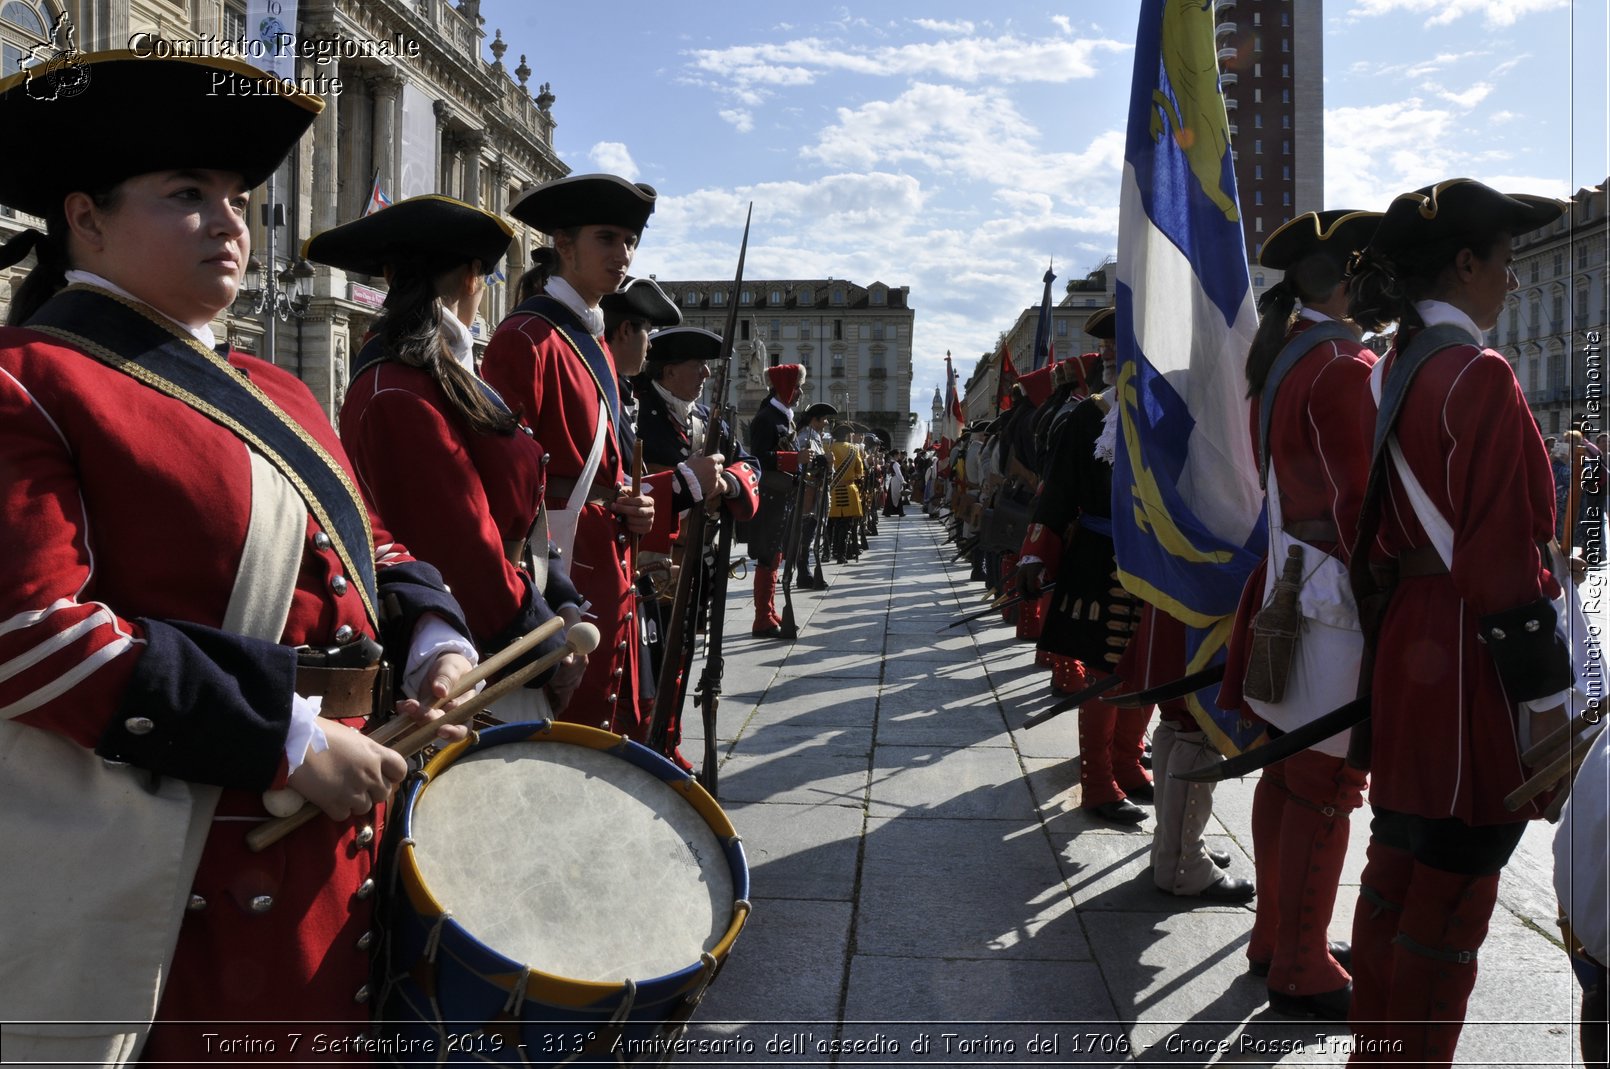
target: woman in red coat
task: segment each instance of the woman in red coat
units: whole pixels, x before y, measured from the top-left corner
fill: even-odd
[[[303,383],[268,363],[217,346],[210,324],[235,299],[249,254],[249,190],[274,171],[323,103],[236,61],[139,59],[113,51],[0,80],[0,128],[35,155],[23,166],[0,167],[0,202],[47,219],[46,234],[27,231],[0,254],[7,267],[32,248],[39,256],[0,330],[0,546],[5,546],[6,582],[0,585],[0,854],[0,982],[6,1058],[24,1062],[217,1061],[250,1039],[264,1057],[308,1058],[284,1023],[366,1020],[378,804],[407,771],[404,760],[359,732],[371,712],[384,710],[378,638],[412,691],[443,696],[474,654],[457,606],[433,571],[392,540],[361,496],[332,427]],[[329,816],[254,854],[244,840],[276,803],[313,801]],[[252,94],[216,93],[219,79],[250,82]],[[340,1040],[362,1031],[362,1023],[329,1029]]]
[[[606,324],[598,302],[621,286],[656,197],[652,188],[611,175],[581,175],[542,184],[511,206],[510,213],[553,238],[553,247],[538,250],[540,292],[520,305],[496,330],[483,359],[482,376],[524,420],[549,454],[545,494],[552,538],[602,637],[563,718],[646,741],[648,725],[636,700],[641,643],[629,544],[631,534],[646,534],[653,526],[652,497],[632,494],[616,428],[623,418],[614,361],[602,339]]]
[[[361,487],[412,551],[436,565],[461,604],[481,655],[489,657],[557,614],[572,624],[580,619],[579,597],[546,545],[529,546],[544,487],[544,451],[506,403],[476,375],[470,329],[486,276],[502,258],[512,238],[512,227],[491,213],[441,195],[414,197],[308,239],[304,257],[353,272],[385,276],[389,289],[383,312],[358,355],[340,418],[340,435],[358,473]],[[563,710],[585,669],[585,657],[576,657],[490,710],[504,721],[536,720]],[[532,661],[563,646],[562,636],[553,637],[525,658]]]
[[[1482,342],[1514,286],[1511,240],[1557,219],[1563,208],[1556,200],[1503,194],[1470,179],[1456,179],[1400,196],[1390,206],[1352,275],[1351,318],[1367,330],[1398,322],[1395,345],[1371,373],[1382,413],[1365,423],[1377,442],[1371,488],[1363,506],[1353,569],[1361,604],[1391,570],[1397,583],[1380,625],[1372,682],[1371,837],[1353,929],[1355,1062],[1392,1058],[1440,1065],[1451,1063],[1497,893],[1500,873],[1539,804],[1508,811],[1503,799],[1526,778],[1523,737],[1555,718],[1574,675],[1552,602],[1562,588],[1541,551],[1554,530],[1553,486],[1546,449],[1510,365]]]
[[[1267,487],[1270,551],[1246,584],[1231,640],[1220,708],[1246,705],[1279,731],[1291,731],[1356,697],[1363,639],[1348,582],[1347,561],[1369,470],[1370,445],[1360,412],[1371,408],[1367,381],[1376,356],[1359,344],[1356,328],[1345,322],[1348,291],[1342,276],[1349,257],[1369,240],[1380,214],[1338,210],[1300,215],[1274,232],[1263,245],[1259,263],[1286,274],[1260,301],[1261,322],[1245,370],[1255,403],[1253,437]],[[1327,944],[1327,931],[1346,851],[1351,813],[1361,806],[1365,775],[1347,764],[1346,732],[1266,768],[1255,791],[1252,822],[1259,905],[1247,952],[1252,973],[1266,977],[1272,1009],[1289,1016],[1346,1020],[1351,989],[1344,944]],[[1253,684],[1243,685],[1252,645],[1253,618],[1270,600],[1275,580],[1293,550],[1300,560],[1302,634],[1283,694]]]

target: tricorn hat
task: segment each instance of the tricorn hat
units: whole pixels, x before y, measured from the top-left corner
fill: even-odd
[[[1261,266],[1275,270],[1288,271],[1312,253],[1325,252],[1339,264],[1344,264],[1351,255],[1367,245],[1382,217],[1382,213],[1351,210],[1332,210],[1323,212],[1306,212],[1283,224],[1264,241],[1258,259]]]
[[[837,415],[837,408],[828,402],[817,402],[808,407],[804,413],[803,420],[807,423],[819,418],[831,418]]]
[[[712,361],[720,358],[722,346],[722,336],[703,328],[688,326],[679,326],[657,331],[651,336],[648,363],[652,365],[665,365],[690,361]]]
[[[1517,237],[1556,220],[1567,207],[1560,200],[1532,195],[1502,193],[1473,179],[1459,177],[1395,197],[1381,219],[1367,247],[1374,253],[1391,259],[1416,246],[1498,227]]]
[[[125,50],[69,55],[0,80],[0,127],[13,150],[12,162],[0,168],[0,203],[41,217],[59,210],[67,193],[105,189],[135,175],[178,169],[202,169],[238,172],[248,190],[262,183],[273,172],[324,107],[323,100],[242,61],[217,58],[143,58]]]
[[[311,237],[303,243],[303,258],[346,270],[371,275],[382,275],[386,266],[409,257],[421,257],[428,263],[446,266],[478,259],[487,274],[504,255],[513,238],[513,228],[498,216],[450,197],[431,194],[413,197]]]
[[[1099,339],[1114,339],[1116,330],[1116,311],[1115,306],[1110,305],[1090,315],[1085,321],[1084,330],[1086,334]]]
[[[657,191],[645,183],[634,183],[613,174],[588,174],[567,177],[542,184],[525,193],[510,206],[508,213],[548,235],[570,227],[592,225],[620,226],[640,233],[654,210]]]
[[[599,305],[610,323],[631,319],[645,320],[651,327],[667,328],[680,326],[684,318],[677,306],[653,279],[628,277],[621,289],[602,297]],[[650,360],[655,358],[651,352]]]

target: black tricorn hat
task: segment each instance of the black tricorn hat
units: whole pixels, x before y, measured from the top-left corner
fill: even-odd
[[[1317,252],[1326,252],[1339,264],[1345,264],[1351,255],[1366,246],[1383,216],[1380,212],[1345,210],[1332,210],[1323,212],[1306,212],[1290,220],[1274,231],[1264,242],[1259,257],[1260,266],[1275,270],[1289,270],[1310,254]]]
[[[478,259],[488,274],[506,252],[513,239],[513,228],[498,216],[450,197],[430,194],[409,198],[311,237],[303,243],[303,258],[346,270],[371,275],[382,275],[386,266],[409,257],[422,257],[428,264],[446,267]]]
[[[1090,315],[1085,321],[1084,330],[1086,334],[1099,339],[1114,339],[1116,330],[1116,307],[1110,305]]]
[[[971,433],[988,433],[992,431],[993,427],[993,420],[976,419],[966,425],[966,432]]]
[[[651,335],[648,362],[654,365],[665,365],[690,361],[713,361],[721,356],[722,338],[713,332],[703,328],[689,326],[679,326],[657,331]]]
[[[0,168],[0,203],[42,217],[59,210],[67,193],[104,189],[131,177],[156,171],[199,169],[239,172],[247,189],[259,185],[276,169],[324,106],[323,100],[242,61],[216,58],[142,58],[127,50],[65,56],[0,80],[0,127],[13,150],[8,164]]]
[[[603,296],[599,304],[608,319],[617,322],[629,319],[640,319],[655,327],[666,328],[679,326],[683,320],[680,310],[652,278],[628,278],[620,290]]]
[[[819,418],[830,418],[836,416],[838,410],[832,404],[825,402],[817,402],[808,407],[805,411],[803,417],[804,422],[808,423]]]
[[[619,226],[641,233],[655,206],[656,192],[651,185],[631,182],[613,174],[587,174],[567,177],[542,184],[522,195],[508,210],[511,215],[545,233],[552,234],[564,228],[591,225]]]
[[[1416,246],[1497,228],[1517,237],[1557,220],[1567,205],[1555,199],[1532,195],[1503,193],[1472,179],[1459,177],[1395,197],[1384,214],[1368,246],[1372,252],[1391,259]]]

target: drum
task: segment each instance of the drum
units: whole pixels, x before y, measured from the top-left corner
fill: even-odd
[[[533,1065],[661,1061],[727,957],[749,914],[747,866],[739,839],[720,807],[691,777],[638,743],[593,728],[547,721],[496,727],[443,749],[406,788],[391,874],[380,1033],[375,1053],[398,1064],[457,1062]]]

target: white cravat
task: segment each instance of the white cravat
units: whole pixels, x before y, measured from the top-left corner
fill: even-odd
[[[1438,300],[1415,301],[1415,307],[1427,327],[1439,325],[1452,325],[1467,331],[1476,345],[1485,347],[1485,334],[1464,311],[1446,302]]]
[[[601,337],[605,329],[605,320],[601,308],[588,306],[575,289],[561,277],[553,276],[548,279],[545,289],[548,295],[559,301],[577,315],[594,337]]]
[[[449,309],[445,305],[441,307],[441,327],[446,341],[455,361],[473,374],[475,370],[473,354],[473,336],[467,326]]]

